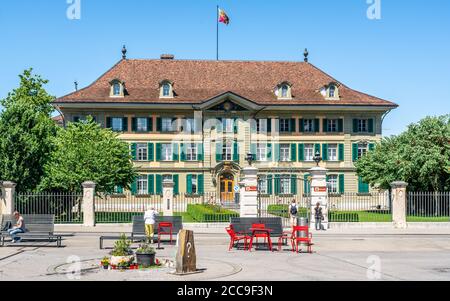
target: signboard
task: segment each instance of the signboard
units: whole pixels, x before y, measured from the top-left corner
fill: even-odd
[[[246,192],[257,192],[258,190],[257,186],[248,186],[250,187],[246,187]]]
[[[320,194],[320,192],[324,193],[327,192],[327,187],[314,187],[314,192],[319,192]]]
[[[238,193],[240,190],[239,184],[238,186],[237,184],[234,188],[235,193]]]

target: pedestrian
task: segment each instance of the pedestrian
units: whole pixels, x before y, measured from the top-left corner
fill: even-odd
[[[314,207],[315,219],[315,227],[317,231],[319,231],[323,229],[322,224],[322,222],[324,219],[322,208],[320,203],[317,203],[315,209]]]
[[[297,226],[298,209],[295,198],[294,200],[293,198],[292,202],[289,207],[289,211],[290,221],[291,227]]]
[[[8,230],[9,235],[11,236],[13,244],[21,241],[21,238],[16,236],[18,235],[16,234],[24,233],[26,232],[25,223],[23,216],[17,211],[15,211],[14,214],[15,220],[16,218],[16,223],[12,228]]]
[[[147,238],[147,242],[151,243],[152,244],[155,242],[153,241],[154,235],[156,221],[156,218],[159,214],[153,207],[151,208],[145,212],[144,216],[145,226],[145,230]]]

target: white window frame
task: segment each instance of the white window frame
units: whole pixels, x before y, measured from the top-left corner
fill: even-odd
[[[163,176],[162,174],[162,181],[164,184],[164,181],[168,180],[173,181],[173,175],[168,174],[164,174]]]
[[[233,155],[233,142],[229,141],[225,141],[227,142],[224,142],[222,152],[222,160],[225,161],[232,161]]]
[[[162,96],[165,97],[170,97],[171,85],[170,83],[164,83],[162,86]]]
[[[327,127],[327,131],[333,133],[334,133],[338,132],[338,120],[336,119],[329,119],[327,122],[328,126]]]
[[[268,131],[268,119],[258,119],[257,121],[256,119],[257,133],[267,133]]]
[[[113,96],[121,96],[122,94],[122,86],[121,84],[116,82],[116,83],[113,84]]]
[[[194,195],[198,194],[198,176],[196,175],[192,175],[192,180],[191,184],[192,194]]]
[[[174,131],[175,126],[172,118],[163,118],[161,119],[161,123],[162,127],[161,128],[162,132],[174,132],[175,130]]]
[[[196,124],[195,119],[191,118],[189,118],[185,120],[185,126],[184,131],[187,133],[195,133],[196,131]]]
[[[164,143],[162,144],[161,145],[161,160],[166,162],[173,161],[173,144],[168,143]]]
[[[314,144],[306,144],[305,143],[304,148],[305,161],[310,162],[314,161],[315,154],[314,152],[314,148],[315,148]]]
[[[327,182],[328,188],[328,192],[331,194],[338,194],[338,183],[339,179],[338,175],[329,175],[328,178],[328,184]]]
[[[369,149],[369,144],[367,143],[358,143],[358,159],[359,159],[363,156],[368,153]]]
[[[287,175],[282,175],[280,178],[280,194],[283,195],[287,195],[291,194],[291,176]]]
[[[280,144],[280,155],[280,162],[290,162],[291,160],[291,145],[289,144]]]
[[[186,147],[186,161],[197,161],[198,159],[198,148],[197,144],[187,144]]]
[[[338,161],[338,145],[336,144],[328,144],[328,161]]]
[[[139,176],[137,180],[137,194],[140,195],[144,195],[148,194],[148,176],[144,175],[140,176]]]
[[[256,153],[256,160],[260,162],[266,162],[268,158],[267,153],[268,149],[267,144],[257,144]]]
[[[234,124],[235,120],[234,119],[226,118],[227,119],[223,119],[222,123],[223,127],[223,132],[226,133],[234,133]]]
[[[368,133],[368,126],[369,120],[367,119],[358,119],[358,132],[363,133]]]
[[[304,119],[304,132],[310,133],[315,132],[315,123],[314,119]]]
[[[290,132],[290,119],[280,119],[279,124],[280,130],[279,128],[280,133],[286,133]]]
[[[148,161],[148,144],[137,144],[136,147],[136,153],[137,161]]]
[[[261,175],[258,180],[258,192],[263,195],[268,194],[268,184],[267,182],[268,180],[266,175]]]
[[[112,130],[116,132],[120,132],[123,131],[123,118],[116,117],[112,117],[111,120],[111,126]],[[120,128],[119,126],[120,124]]]
[[[148,120],[147,118],[139,117],[137,117],[136,120],[136,128],[137,132],[147,132],[149,127]]]

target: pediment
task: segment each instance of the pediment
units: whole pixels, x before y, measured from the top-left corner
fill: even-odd
[[[232,92],[227,92],[212,98],[204,102],[203,104],[196,106],[196,109],[207,111],[219,111],[232,112],[237,111],[235,112],[252,111],[258,111],[264,108],[264,107],[257,104],[251,101]]]

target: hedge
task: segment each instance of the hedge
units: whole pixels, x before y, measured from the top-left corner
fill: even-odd
[[[187,211],[190,216],[195,220],[200,223],[215,222],[229,222],[231,217],[240,217],[239,213],[233,211],[222,209],[221,207],[210,205],[199,205],[189,204],[187,207]]]
[[[289,210],[289,206],[291,205],[280,205],[276,204],[278,205],[270,205],[266,208],[269,214],[281,217],[288,218],[290,217]],[[308,215],[308,209],[306,208],[298,208],[298,213],[296,214],[300,217],[307,217]]]

